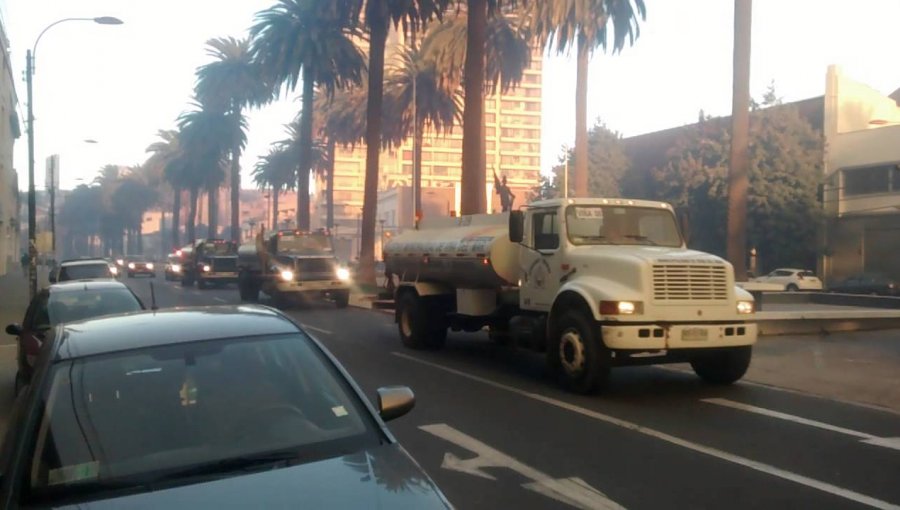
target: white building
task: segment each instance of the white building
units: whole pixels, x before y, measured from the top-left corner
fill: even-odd
[[[19,202],[17,173],[13,167],[13,147],[15,140],[21,133],[16,107],[18,103],[14,85],[15,81],[7,50],[9,46],[3,22],[0,18],[0,68],[0,129],[0,276],[18,265],[20,253],[19,242]]]

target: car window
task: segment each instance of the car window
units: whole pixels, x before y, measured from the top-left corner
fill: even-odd
[[[112,289],[98,289],[81,291],[61,292],[51,294],[48,307],[49,313],[49,324],[53,325],[96,317],[132,312],[142,310],[141,304],[129,290],[124,288],[114,288]]]
[[[49,328],[52,324],[49,317],[47,304],[48,302],[48,296],[46,292],[41,292],[35,299],[29,312],[29,316],[26,321],[26,326],[33,331]]]
[[[539,250],[544,249],[557,249],[559,246],[559,228],[557,220],[557,214],[555,210],[548,212],[536,213],[533,217],[534,248]]]
[[[62,281],[99,278],[110,278],[112,275],[108,264],[104,263],[96,264],[84,264],[63,266],[60,270],[58,281]]]
[[[782,270],[777,270],[772,273],[772,276],[780,277],[791,276],[792,273],[790,271]]]
[[[808,271],[799,271],[798,275],[804,278],[815,278],[816,276],[814,272]]]
[[[300,462],[340,456],[383,440],[369,412],[334,367],[310,340],[301,334],[284,335],[177,344],[67,361],[54,366],[43,399],[44,413],[32,448],[27,491],[31,498],[46,499],[101,490],[105,482],[145,484],[156,476],[169,476],[184,469],[232,458],[288,449],[296,451]]]

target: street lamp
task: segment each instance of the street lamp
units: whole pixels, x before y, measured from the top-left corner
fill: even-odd
[[[119,18],[105,16],[107,17],[83,18],[65,18],[50,24],[40,32],[31,50],[26,51],[27,119],[28,157],[28,177],[29,181],[28,196],[29,272],[29,291],[32,298],[37,291],[36,254],[36,204],[34,174],[34,126],[33,103],[33,76],[35,72],[34,65],[37,46],[41,38],[50,28],[61,23],[69,21],[90,21],[98,24],[109,25],[118,25],[123,23]]]

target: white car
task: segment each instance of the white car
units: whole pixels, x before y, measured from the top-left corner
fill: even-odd
[[[820,291],[824,288],[821,281],[813,272],[809,270],[790,268],[780,268],[773,271],[767,275],[755,278],[752,281],[760,283],[768,283],[782,285],[785,291]]]
[[[62,261],[56,270],[49,275],[49,279],[50,283],[54,283],[75,280],[98,279],[113,279],[117,277],[118,270],[103,259],[96,258],[92,259],[79,259]]]

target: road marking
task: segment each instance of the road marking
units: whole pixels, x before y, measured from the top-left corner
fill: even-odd
[[[636,432],[722,460],[790,481],[875,508],[881,509],[900,510],[900,506],[808,477],[707,446],[696,443],[647,427],[540,394],[527,391],[412,356],[398,352],[392,352],[393,355],[500,389],[510,392],[600,421]]]
[[[531,490],[579,509],[592,510],[625,510],[622,506],[609,499],[606,495],[590,486],[578,477],[556,479],[501,452],[480,441],[442,423],[418,427],[421,429],[476,454],[474,458],[464,460],[447,451],[444,456],[442,468],[461,472],[491,480],[497,480],[494,476],[484,471],[483,468],[507,468],[533,481],[522,485],[526,489]]]
[[[805,425],[855,437],[860,439],[865,443],[900,450],[900,438],[896,437],[881,437],[866,433],[845,428],[814,420],[808,419],[798,416],[767,409],[720,398],[707,398],[700,401],[707,403],[735,409],[783,420]]]
[[[311,330],[320,333],[330,335],[335,334],[331,331],[315,327],[307,324],[304,324],[300,323],[303,328]]]
[[[227,303],[227,300],[224,299],[219,297],[213,297],[213,300],[223,303]]]

